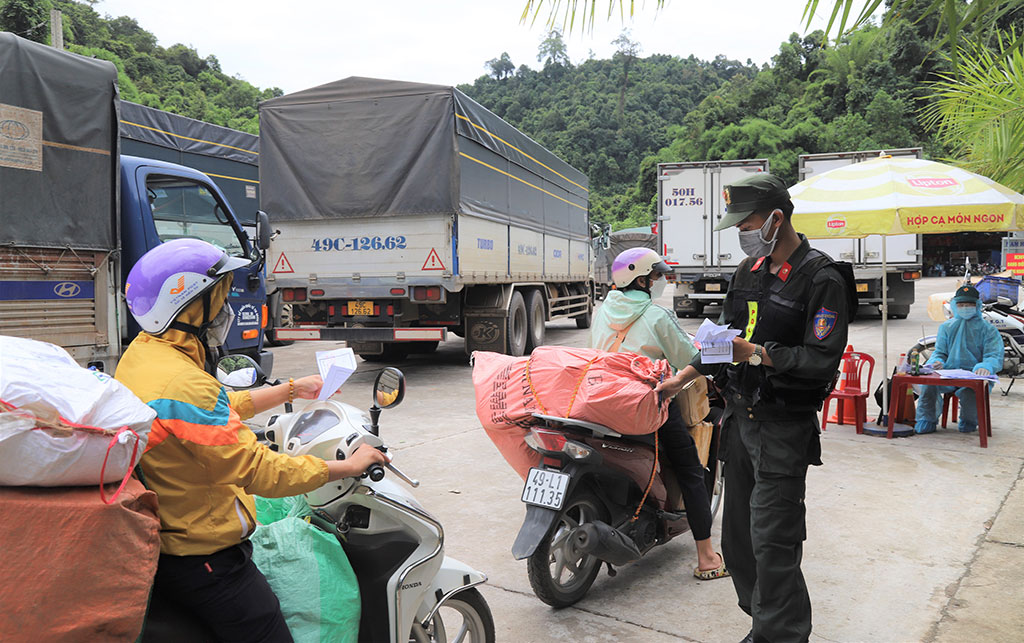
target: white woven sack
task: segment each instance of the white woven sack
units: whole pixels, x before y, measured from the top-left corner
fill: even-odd
[[[0,486],[82,486],[99,484],[105,457],[107,461],[102,483],[119,482],[137,462],[144,450],[155,412],[124,386],[106,374],[80,367],[66,351],[55,345],[28,339],[0,336],[0,400],[17,408],[17,413],[0,413]],[[139,438],[126,431],[121,433],[111,446],[112,436],[75,430],[65,437],[52,431],[34,429],[36,422],[25,413],[52,423],[63,417],[66,422],[116,431],[127,425]]]

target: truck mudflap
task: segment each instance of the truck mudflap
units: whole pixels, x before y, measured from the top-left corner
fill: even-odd
[[[274,331],[277,341],[322,341],[395,342],[446,341],[448,329],[443,327],[437,328],[422,327],[404,328],[381,327],[377,328],[339,328],[319,326],[298,326],[300,327],[281,328]]]

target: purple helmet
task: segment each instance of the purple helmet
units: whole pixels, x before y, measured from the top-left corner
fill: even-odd
[[[621,252],[614,260],[612,266],[612,280],[616,287],[622,289],[631,284],[636,277],[648,275],[652,272],[668,273],[672,270],[663,260],[661,256],[652,249],[641,247],[634,247]]]
[[[130,311],[143,330],[152,334],[159,334],[166,331],[175,318],[193,301],[210,289],[225,275],[236,269],[251,264],[248,259],[233,257],[209,243],[196,239],[177,239],[163,243],[144,254],[131,269],[125,285],[125,297]]]

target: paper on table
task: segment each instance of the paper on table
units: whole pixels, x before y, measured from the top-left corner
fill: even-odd
[[[994,375],[986,375],[984,376],[965,369],[943,369],[934,371],[943,378],[958,379],[981,379],[994,382],[998,382],[998,376]]]
[[[341,348],[329,351],[317,351],[316,358],[319,372],[324,383],[317,400],[325,400],[331,397],[357,369],[354,351],[350,348]]]
[[[696,343],[700,345],[701,362],[705,364],[724,363],[732,363],[733,349],[732,339],[741,334],[740,330],[713,323],[709,319],[705,319],[697,331],[695,337]]]

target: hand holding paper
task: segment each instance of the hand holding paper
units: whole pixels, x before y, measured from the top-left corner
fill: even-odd
[[[695,339],[700,348],[701,362],[705,364],[728,363],[733,362],[733,338],[738,337],[742,331],[713,323],[706,318],[696,332]]]
[[[324,383],[320,393],[317,399],[322,401],[330,398],[357,369],[354,351],[348,347],[329,351],[317,351],[316,358],[319,372]]]

